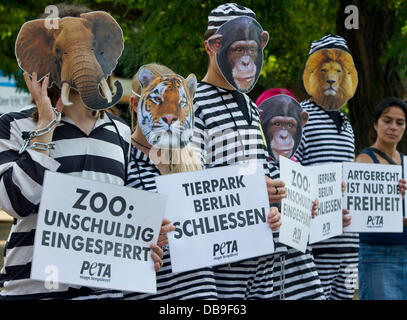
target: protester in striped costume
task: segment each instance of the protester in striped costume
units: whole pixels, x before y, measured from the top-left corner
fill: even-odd
[[[5,249],[4,266],[0,273],[0,283],[3,288],[0,293],[0,299],[93,299],[122,298],[123,292],[62,284],[53,278],[52,285],[30,279],[31,264],[33,256],[33,246],[37,217],[45,171],[48,170],[113,184],[125,185],[130,147],[130,130],[123,120],[103,110],[110,104],[92,106],[97,110],[86,107],[80,94],[73,92],[62,99],[60,90],[55,85],[48,89],[51,80],[47,75],[40,84],[37,80],[37,72],[32,69],[32,80],[27,72],[23,75],[34,102],[23,111],[4,114],[0,119],[0,207],[13,217],[14,221]],[[68,15],[77,17],[88,9],[74,6],[59,6],[60,17]],[[157,271],[161,262],[162,250],[154,243],[151,247],[153,251],[152,256]],[[103,91],[106,95],[112,89],[104,87]]]
[[[231,3],[221,5],[212,11],[208,17],[208,29],[205,34],[205,48],[209,58],[209,67],[204,79],[199,83],[195,97],[195,119],[196,133],[194,137],[194,143],[200,148],[205,167],[209,168],[241,163],[245,160],[254,159],[262,162],[265,170],[269,199],[270,203],[278,203],[287,194],[283,181],[273,180],[277,173],[277,168],[269,168],[266,144],[261,129],[258,109],[248,96],[242,92],[247,92],[243,85],[230,80],[230,75],[221,64],[222,59],[217,59],[216,41],[214,47],[210,43],[211,36],[216,40],[218,35],[225,37],[231,36],[223,33],[217,33],[218,28],[237,17],[248,16],[255,20],[255,14],[250,9]],[[278,232],[273,232],[276,250],[274,254],[241,261],[227,265],[213,267],[215,275],[218,295],[219,299],[284,299],[284,293],[285,275],[298,272],[297,263],[291,259],[284,264],[284,258],[288,248],[278,242]],[[302,294],[301,284],[297,287],[294,281],[289,284],[290,290],[295,288],[295,292],[291,291],[288,298],[299,298],[308,296]],[[248,59],[243,53],[251,51],[243,46],[235,52]],[[246,78],[248,82],[254,81],[255,73],[250,77]],[[264,40],[264,33],[259,30],[259,38]],[[256,46],[261,47],[259,39]],[[241,37],[238,41],[248,40]],[[260,54],[264,55],[261,49]]]
[[[295,152],[301,140],[302,132],[302,128],[307,121],[308,117],[307,113],[303,111],[301,107],[292,93],[286,89],[279,88],[268,90],[262,93],[256,101],[261,115],[261,123],[263,131],[265,135],[270,157],[269,158],[270,165],[274,168],[274,174],[273,179],[279,179],[279,155],[291,158]],[[293,266],[285,271],[284,292],[284,299],[324,299],[323,289],[316,268],[312,254],[312,247],[308,245],[305,254],[294,248],[288,248],[287,254],[284,256],[286,265]]]
[[[189,144],[192,136],[192,129],[188,134],[189,126],[193,127],[193,119],[190,123],[186,118],[193,117],[193,98],[196,88],[196,78],[192,74],[185,80],[166,67],[158,64],[149,64],[140,68],[133,78],[132,85],[132,93],[129,106],[132,120],[137,119],[137,126],[132,135],[132,141],[129,172],[127,186],[152,192],[157,192],[156,188],[155,177],[164,174],[198,170],[202,168],[199,157],[195,156],[195,152]],[[172,273],[169,249],[165,241],[163,262],[163,266],[157,273],[157,294],[124,293],[124,299],[183,299],[217,299],[214,276],[211,268],[205,268],[188,272]],[[175,229],[174,225],[167,224],[166,229],[171,232]]]
[[[353,96],[357,86],[357,73],[345,39],[339,36],[328,35],[312,43],[309,58],[306,65],[303,77],[305,87],[311,98],[301,103],[302,108],[309,114],[309,119],[303,130],[303,138],[295,156],[301,164],[305,166],[339,162],[348,162],[354,160],[354,134],[351,126],[344,113],[338,110],[349,99]],[[358,233],[343,233],[345,234],[316,243],[312,245],[315,262],[327,299],[352,299],[354,295],[355,283],[355,278],[357,274],[359,238]],[[344,215],[344,227],[350,223],[350,218]]]

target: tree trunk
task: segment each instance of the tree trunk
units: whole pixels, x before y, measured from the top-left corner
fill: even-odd
[[[373,125],[373,112],[375,107],[380,100],[390,96],[403,97],[404,91],[401,81],[395,69],[395,62],[391,59],[385,62],[383,67],[381,59],[394,32],[394,23],[395,13],[391,10],[383,3],[380,8],[375,4],[362,0],[339,0],[339,8],[337,24],[337,33],[346,39],[354,60],[358,74],[358,87],[353,98],[348,101],[349,113],[350,120],[355,134],[355,149],[356,153],[371,145],[374,132]],[[349,5],[355,5],[359,10],[359,29],[347,29],[345,26],[345,20],[350,14],[345,14],[345,8]],[[399,150],[407,154],[407,139],[405,138],[399,144]]]

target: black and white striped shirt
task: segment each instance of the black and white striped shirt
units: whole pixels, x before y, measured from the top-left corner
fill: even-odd
[[[195,106],[195,130],[193,140],[195,146],[201,154],[206,168],[216,167],[240,163],[246,160],[251,160],[256,159],[262,163],[267,174],[269,172],[268,157],[268,153],[263,141],[259,119],[259,112],[256,106],[247,95],[243,95],[246,100],[250,122],[246,120],[243,113],[237,104],[229,91],[223,89],[201,81],[198,85],[194,100]]]
[[[130,146],[130,130],[123,120],[112,115],[97,119],[92,132],[88,136],[78,128],[73,121],[65,116],[55,129],[53,136],[55,147],[48,156],[34,150],[28,149],[20,155],[19,151],[24,141],[22,136],[23,132],[35,131],[36,125],[31,116],[35,107],[31,106],[23,111],[4,114],[0,119],[0,207],[15,219],[6,244],[4,255],[4,265],[0,273],[0,286],[4,286],[0,294],[4,296],[20,297],[28,299],[43,298],[86,298],[121,297],[123,293],[61,284],[58,289],[46,289],[43,282],[30,279],[31,264],[33,253],[33,245],[38,211],[44,175],[46,170],[63,173],[93,180],[120,185],[125,184]]]
[[[164,254],[162,267],[157,273],[157,294],[124,293],[124,299],[156,299],[160,300],[175,299],[216,299],[217,297],[215,281],[212,269],[208,268],[185,272],[177,273],[172,273],[171,263],[168,244],[163,247]],[[144,153],[132,146],[131,151],[127,186],[152,192],[157,192],[155,178],[161,174],[159,170]]]
[[[273,179],[274,175],[278,174],[275,167],[270,165],[268,160],[269,156],[261,128],[259,111],[257,107],[246,94],[243,95],[246,100],[250,122],[246,120],[244,115],[230,92],[205,82],[199,82],[194,100],[195,116],[195,129],[193,139],[193,145],[201,155],[202,160],[206,168],[210,168],[241,163],[246,160],[255,160],[260,161],[263,165],[265,174]],[[286,247],[278,243],[276,245],[276,252],[282,252],[286,251]],[[274,233],[275,240],[278,234]]]
[[[339,162],[354,162],[354,134],[351,125],[344,114],[338,110],[343,120],[342,127],[339,132],[334,122],[325,110],[311,101],[304,101],[300,104],[309,115],[309,119],[303,130],[303,137],[295,156],[302,165],[307,166]],[[349,252],[349,250],[357,250],[359,241],[359,237],[357,233],[345,233],[345,234],[316,243],[312,245],[314,252],[316,253],[333,252]]]
[[[200,152],[206,168],[217,167],[241,163],[245,160],[256,160],[263,164],[265,174],[271,177],[276,171],[269,166],[268,153],[261,128],[258,108],[246,94],[243,95],[246,101],[249,121],[245,118],[244,114],[230,92],[205,82],[199,82],[194,100],[195,118],[195,130],[193,140],[193,145]],[[240,299],[277,299],[281,294],[280,280],[282,277],[282,265],[276,262],[279,253],[287,253],[287,246],[278,243],[278,232],[273,232],[274,241],[276,249],[274,254],[250,259],[226,265],[213,267],[217,283],[218,298],[223,299],[235,298]],[[257,190],[250,190],[251,193]]]

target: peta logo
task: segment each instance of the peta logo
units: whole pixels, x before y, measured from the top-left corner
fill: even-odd
[[[213,246],[213,255],[214,259],[218,259],[227,258],[234,256],[238,254],[238,249],[237,240],[232,240],[220,243],[215,243]]]
[[[326,235],[330,233],[330,222],[325,222],[327,223],[323,223],[322,230],[322,234],[325,235]]]
[[[367,227],[374,228],[379,228],[383,227],[383,216],[368,216],[367,221]]]
[[[111,275],[111,265],[109,264],[93,262],[92,263],[88,261],[83,261],[80,272],[81,278],[87,280],[91,279],[93,280],[108,279],[107,281],[110,281]]]
[[[301,239],[301,232],[302,230],[298,228],[294,227],[293,231],[292,240],[292,241],[296,243],[300,243]]]

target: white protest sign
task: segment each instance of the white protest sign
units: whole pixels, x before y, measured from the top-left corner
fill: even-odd
[[[398,184],[401,177],[401,166],[380,164],[352,163],[343,163],[343,177],[347,185],[344,198],[343,207],[349,210],[349,213],[352,218],[350,226],[346,227],[344,231],[353,232],[403,232],[402,215],[402,199],[398,189]]]
[[[157,190],[161,193],[168,195],[168,204],[165,216],[176,226],[176,230],[168,234],[173,273],[197,269],[204,267],[229,263],[249,258],[274,253],[274,245],[272,232],[266,220],[270,210],[263,167],[261,163],[251,161],[245,164],[226,166],[198,171],[165,175],[156,177]]]
[[[156,293],[156,274],[151,256],[150,244],[157,241],[166,205],[166,196],[116,185],[93,181],[63,174],[46,171],[35,236],[31,278],[44,281],[48,280],[50,267],[58,271],[58,283],[70,284],[129,291]]]
[[[317,174],[309,167],[304,167],[280,155],[280,180],[284,181],[287,189],[287,197],[282,200],[281,207],[281,220],[282,224],[280,230],[279,241],[304,253],[306,250],[310,229],[310,225],[312,216],[312,207],[317,195]]]
[[[320,241],[342,234],[343,230],[342,215],[342,192],[341,188],[342,180],[342,163],[332,163],[328,164],[315,166],[311,168],[318,174],[318,192],[317,196],[319,201],[317,213],[314,219],[311,220],[311,225],[309,243],[314,243]]]

